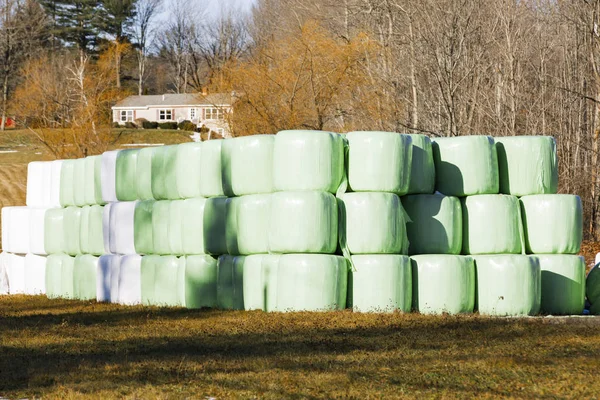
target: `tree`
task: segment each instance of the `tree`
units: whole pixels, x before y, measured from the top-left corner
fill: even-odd
[[[123,52],[128,48],[127,42],[129,38],[129,33],[135,17],[137,0],[102,0],[104,11],[103,15],[104,19],[102,22],[103,30],[114,38],[115,60],[115,71],[117,88],[121,88],[121,65]]]
[[[144,94],[144,85],[149,52],[154,43],[155,39],[156,28],[155,23],[156,17],[160,11],[162,0],[137,0],[136,7],[132,23],[133,38],[136,46],[138,85],[138,95]]]

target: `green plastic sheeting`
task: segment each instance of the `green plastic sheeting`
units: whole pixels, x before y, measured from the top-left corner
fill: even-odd
[[[61,262],[61,292],[60,297],[67,299],[74,299],[74,264],[75,258],[68,255],[63,254]]]
[[[64,252],[69,255],[73,256],[81,254],[80,236],[81,224],[81,208],[72,206],[64,209],[64,247]]]
[[[100,205],[104,205],[106,203],[102,197],[102,181],[101,177],[102,165],[102,158],[102,155],[92,156],[88,158],[93,159],[94,167],[94,195],[95,199],[94,204]]]
[[[49,254],[62,253],[65,249],[65,245],[64,238],[65,240],[64,225],[64,208],[53,208],[47,210],[44,217],[44,244],[45,252]]]
[[[203,225],[203,234],[204,250],[207,254],[218,255],[227,254],[226,225],[227,198],[223,197],[213,197],[205,200],[204,206]]]
[[[221,154],[221,149],[223,140],[210,140],[202,143],[202,151],[200,167],[201,178],[200,179],[200,196],[207,197],[213,197],[224,196],[222,177]]]
[[[273,159],[274,135],[266,135],[262,134],[223,140],[221,157],[222,167],[222,180],[224,192],[226,196],[240,196],[254,194],[269,193],[273,191],[273,180],[272,176],[273,166]]]
[[[74,205],[80,207],[86,205],[85,192],[86,184],[85,177],[86,179],[85,170],[85,160],[84,158],[72,160],[74,161],[73,184],[73,195]]]
[[[96,204],[96,193],[95,170],[95,159],[98,156],[91,156],[84,159],[84,205],[92,205]]]
[[[412,144],[412,155],[411,172],[408,191],[408,194],[430,194],[434,192],[435,188],[435,166],[433,158],[432,142],[428,136],[417,134],[411,134]]]
[[[462,136],[464,137],[440,138],[434,139],[433,152],[435,167],[436,190],[446,195],[460,197],[479,194],[499,194],[499,179],[497,153],[493,138],[486,136]]]
[[[238,210],[240,202],[240,198],[234,197],[236,198],[228,198],[226,201],[226,240],[227,254],[232,255],[240,255],[238,244]]]
[[[148,306],[157,304],[156,299],[155,292],[156,270],[160,262],[161,256],[153,255],[142,256],[140,271],[141,293],[141,304]]]
[[[163,146],[155,148],[152,158],[151,167],[151,187],[154,198],[158,200],[171,200],[180,198],[177,188],[176,169],[176,162],[178,145],[171,145],[169,146]]]
[[[104,206],[94,205],[92,206],[86,206],[81,208],[80,227],[80,236],[79,236],[81,252],[85,254],[100,255],[104,254],[103,229],[103,220],[102,222]]]
[[[269,220],[271,201],[271,194],[258,194],[254,195],[240,196],[237,208],[237,237],[239,253],[245,255],[267,253],[269,249],[268,244]]]
[[[338,217],[336,199],[332,194],[325,192],[280,192],[272,194],[271,203],[271,210],[269,220],[269,251],[275,253],[332,253],[336,251],[338,232]]]
[[[541,272],[541,311],[546,314],[561,315],[582,315],[585,303],[585,265],[584,258],[580,256],[570,255],[536,255],[539,261]]]
[[[145,201],[141,201],[136,204],[134,212],[134,238],[135,250],[137,254],[154,254],[153,237],[153,225],[152,214],[155,201],[151,200],[147,200]]]
[[[244,304],[245,310],[253,310],[274,311],[276,307],[277,280],[278,266],[280,255],[276,255],[259,254],[245,257],[243,267],[243,286]]]
[[[412,303],[412,275],[410,259],[406,256],[385,254],[387,255],[353,255],[352,259],[354,270],[349,271],[348,282],[348,302],[347,306],[357,312],[393,312],[397,310],[404,312],[410,312]]]
[[[175,175],[177,191],[180,198],[192,198],[200,196],[201,167],[202,159],[202,143],[184,143],[178,145],[175,157]]]
[[[182,222],[185,218],[183,213],[184,209],[184,200],[172,200],[169,205],[168,230],[169,247],[170,251],[169,254],[174,255],[183,255],[182,234]]]
[[[498,157],[500,193],[510,194],[517,196],[540,194],[553,194],[557,192],[558,186],[558,162],[554,138],[545,136],[515,136],[511,137],[499,137],[495,139]]]
[[[187,308],[196,309],[205,307],[214,308],[217,306],[217,260],[211,256],[207,255],[186,256],[185,281],[185,304]]]
[[[154,202],[152,210],[152,234],[154,254],[163,255],[167,255],[171,254],[169,231],[171,200],[162,200]]]
[[[445,313],[452,314],[469,313],[473,312],[475,303],[475,286],[476,282],[473,258],[467,256],[451,255],[417,255],[411,257],[412,271],[413,297],[413,309],[423,314],[440,314]]]
[[[520,254],[523,249],[523,230],[519,202],[515,196],[503,195],[478,195],[462,198],[462,213],[463,221],[462,250],[463,254]]]
[[[219,257],[217,267],[217,307],[221,309],[232,310],[244,310],[243,275],[243,267],[246,256],[238,256],[224,255]]]
[[[73,280],[73,294],[75,299],[82,300],[96,300],[96,283],[98,263],[98,257],[90,255],[79,255],[74,259]]]
[[[406,227],[409,244],[408,254],[460,254],[462,247],[462,208],[459,198],[437,194],[427,194],[411,195],[402,197],[402,203],[407,215]]]
[[[370,191],[381,192],[391,192],[402,196],[408,192],[411,173],[412,157],[413,152],[411,136],[390,132],[364,131],[351,132],[346,135],[349,143],[348,170],[348,179],[350,188],[356,192]]]
[[[589,311],[590,315],[600,315],[600,302],[593,304],[590,307]]]
[[[273,178],[275,191],[324,191],[332,193],[336,193],[344,177],[344,139],[336,133],[320,131],[289,130],[279,132],[275,138],[273,158]]]
[[[62,266],[63,258],[64,254],[51,254],[47,257],[46,268],[45,282],[46,292],[46,296],[51,299],[61,297],[62,293]]]
[[[524,196],[520,198],[524,228],[526,249],[528,253],[540,254],[544,253],[553,254],[561,253],[574,254],[579,253],[583,232],[583,216],[581,200],[577,195],[557,194],[555,195],[540,195]]]
[[[586,296],[588,300],[591,304],[595,304],[600,303],[600,264],[597,264],[590,270],[586,278]]]
[[[119,201],[133,201],[138,198],[137,191],[137,168],[139,149],[121,150],[117,156],[116,163],[115,178],[116,196]]]
[[[396,194],[379,192],[357,192],[342,194],[339,198],[339,209],[340,227],[344,231],[340,233],[341,244],[343,248],[347,247],[350,253],[355,254],[406,254],[408,247],[406,232],[406,225],[403,208],[400,199]]]
[[[64,160],[62,164],[61,170],[60,183],[60,192],[59,197],[60,205],[64,207],[69,206],[75,205],[74,190],[75,179],[76,160]]]
[[[476,266],[477,284],[477,302],[479,312],[484,315],[505,316],[534,315],[539,314],[541,301],[541,273],[539,261],[537,257],[521,255],[480,255],[474,257]]]
[[[167,306],[174,307],[185,306],[185,275],[186,261],[184,257],[151,255],[142,257],[141,272],[141,296],[142,304],[146,305]]]
[[[316,311],[339,310],[346,308],[348,272],[347,260],[340,256],[317,254],[287,254],[280,257],[277,278],[277,311]]]
[[[152,160],[155,149],[154,147],[149,147],[140,149],[137,155],[136,176],[136,188],[137,198],[141,200],[153,200],[154,198],[152,191]]]

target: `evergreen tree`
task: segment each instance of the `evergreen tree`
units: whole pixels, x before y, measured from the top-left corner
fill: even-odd
[[[102,24],[102,30],[108,34],[115,37],[116,40],[121,41],[128,37],[129,31],[135,16],[137,0],[102,0],[104,11],[104,18]]]

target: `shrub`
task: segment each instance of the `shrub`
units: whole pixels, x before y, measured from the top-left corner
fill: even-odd
[[[135,123],[128,121],[125,123],[125,127],[128,129],[136,129],[137,127],[137,125]]]
[[[157,129],[159,125],[158,122],[154,121],[147,121],[147,120],[142,123],[143,130],[144,129]]]
[[[160,129],[168,129],[175,130],[179,127],[178,126],[177,122],[166,122],[162,123],[158,123],[160,124],[158,125]]]
[[[137,118],[139,119],[135,119],[134,123],[135,123],[137,127],[143,127],[145,122],[148,122],[148,120],[144,118]]]
[[[185,120],[178,124],[178,129],[188,131],[196,131],[197,127],[196,124],[192,123],[191,121]]]
[[[113,122],[112,125],[113,128],[119,128],[120,126],[121,125],[117,122]]]

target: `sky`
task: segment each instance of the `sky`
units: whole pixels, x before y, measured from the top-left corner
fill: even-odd
[[[223,8],[228,9],[244,11],[249,11],[256,0],[188,0],[191,6],[197,4],[198,6],[203,8],[206,7],[206,12],[214,16],[218,16]],[[168,13],[169,8],[169,4],[173,3],[178,0],[166,0],[163,14]]]

